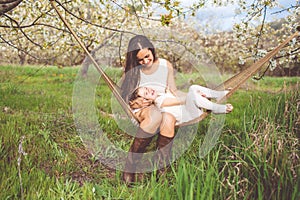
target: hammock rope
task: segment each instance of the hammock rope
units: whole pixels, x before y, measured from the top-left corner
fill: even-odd
[[[260,70],[264,65],[266,63],[273,57],[287,44],[294,38],[300,35],[298,30],[289,37],[282,43],[256,62],[249,67],[243,70],[239,73],[230,78],[223,83],[216,87],[215,90],[221,90],[222,88],[229,89],[230,87],[230,91],[226,95],[216,103],[220,103],[229,97],[243,84],[252,76]],[[138,122],[138,120],[128,105],[121,96],[120,93],[119,88],[103,70],[98,64],[71,27],[68,22],[64,19],[62,15],[54,3],[55,0],[50,0],[51,5],[55,10],[62,21],[85,52],[94,65],[94,66],[101,75],[103,79],[113,93],[117,100],[125,111],[129,118]],[[177,127],[181,127],[186,126],[197,123],[206,118],[211,112],[207,111],[197,118],[188,122],[185,122],[176,126]]]
[[[59,17],[71,33],[77,42],[78,42],[81,47],[85,52],[94,65],[94,66],[97,70],[102,76],[103,79],[113,93],[116,98],[128,116],[129,117],[137,121],[138,121],[137,117],[132,113],[130,108],[129,106],[124,100],[121,96],[119,90],[118,92],[118,87],[112,80],[98,64],[77,35],[66,20],[64,18],[58,9],[54,2],[56,0],[50,0],[50,2],[52,6],[58,15]]]
[[[296,32],[289,37],[283,42],[256,62],[254,63],[249,67],[245,69],[231,78],[230,78],[216,88],[217,90],[223,88],[221,87],[228,88],[232,88],[228,94],[225,96],[227,97],[231,96],[236,90],[252,76],[260,70],[263,66],[265,64],[273,57],[286,45],[294,38],[296,38],[299,34],[298,30]],[[222,101],[222,100],[223,99],[219,100]]]

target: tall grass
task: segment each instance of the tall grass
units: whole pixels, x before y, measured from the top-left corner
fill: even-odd
[[[201,122],[195,139],[189,149],[177,160],[170,167],[166,176],[157,181],[155,173],[147,174],[145,180],[137,184],[132,189],[125,186],[120,179],[121,172],[110,169],[102,164],[87,151],[76,131],[71,110],[73,84],[78,68],[65,68],[47,67],[43,68],[2,66],[0,72],[0,169],[2,173],[0,180],[0,199],[155,199],[204,199],[295,199],[300,199],[299,190],[299,91],[298,78],[267,78],[259,82],[248,82],[248,90],[241,89],[228,100],[234,105],[234,111],[226,117],[225,126],[217,144],[208,155],[203,158],[199,158],[198,152],[205,135],[208,119]],[[131,137],[122,137],[115,123],[108,116],[99,119],[111,138],[118,142],[123,148],[129,148]],[[110,112],[110,96],[106,99],[104,93],[109,94],[108,88],[102,85],[97,88],[97,94],[101,100],[96,100],[95,104],[102,112],[98,112],[99,116],[104,112]],[[121,73],[117,70],[109,73],[116,75]]]

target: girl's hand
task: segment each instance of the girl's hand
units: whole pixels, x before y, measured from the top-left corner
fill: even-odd
[[[142,107],[146,107],[151,105],[152,103],[153,105],[153,101],[151,100],[143,99],[142,103]]]
[[[134,100],[129,102],[129,107],[130,105],[131,109],[138,109],[147,107],[151,105],[152,103],[153,105],[153,101],[152,100],[148,100],[141,97],[138,98]]]

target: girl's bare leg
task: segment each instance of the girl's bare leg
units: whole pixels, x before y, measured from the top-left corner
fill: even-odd
[[[166,137],[173,138],[175,134],[175,125],[176,121],[175,117],[171,114],[167,113],[162,113],[162,120],[160,128],[160,135],[162,135]]]
[[[153,134],[157,133],[157,131],[161,124],[162,120],[163,119],[162,114],[158,108],[156,106],[152,105],[142,110],[138,115],[138,117],[140,121],[140,129],[141,127],[144,131],[150,133],[148,134]]]

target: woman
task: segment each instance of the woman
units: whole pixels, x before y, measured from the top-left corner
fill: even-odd
[[[128,103],[129,96],[138,86],[145,85],[150,86],[160,92],[164,92],[167,85],[172,91],[177,92],[173,71],[171,63],[163,59],[157,58],[154,46],[147,37],[141,35],[137,35],[130,40],[127,50],[125,68],[125,76],[121,88],[122,96]],[[157,140],[158,158],[158,164],[165,167],[170,162],[170,153],[175,132],[175,125],[176,119],[170,113],[161,113],[159,109],[153,105],[140,109],[133,110],[140,123],[137,133],[130,148],[122,177],[125,182],[130,184],[135,181],[136,166],[142,155],[156,133],[160,132]],[[162,173],[164,170],[160,170]]]

